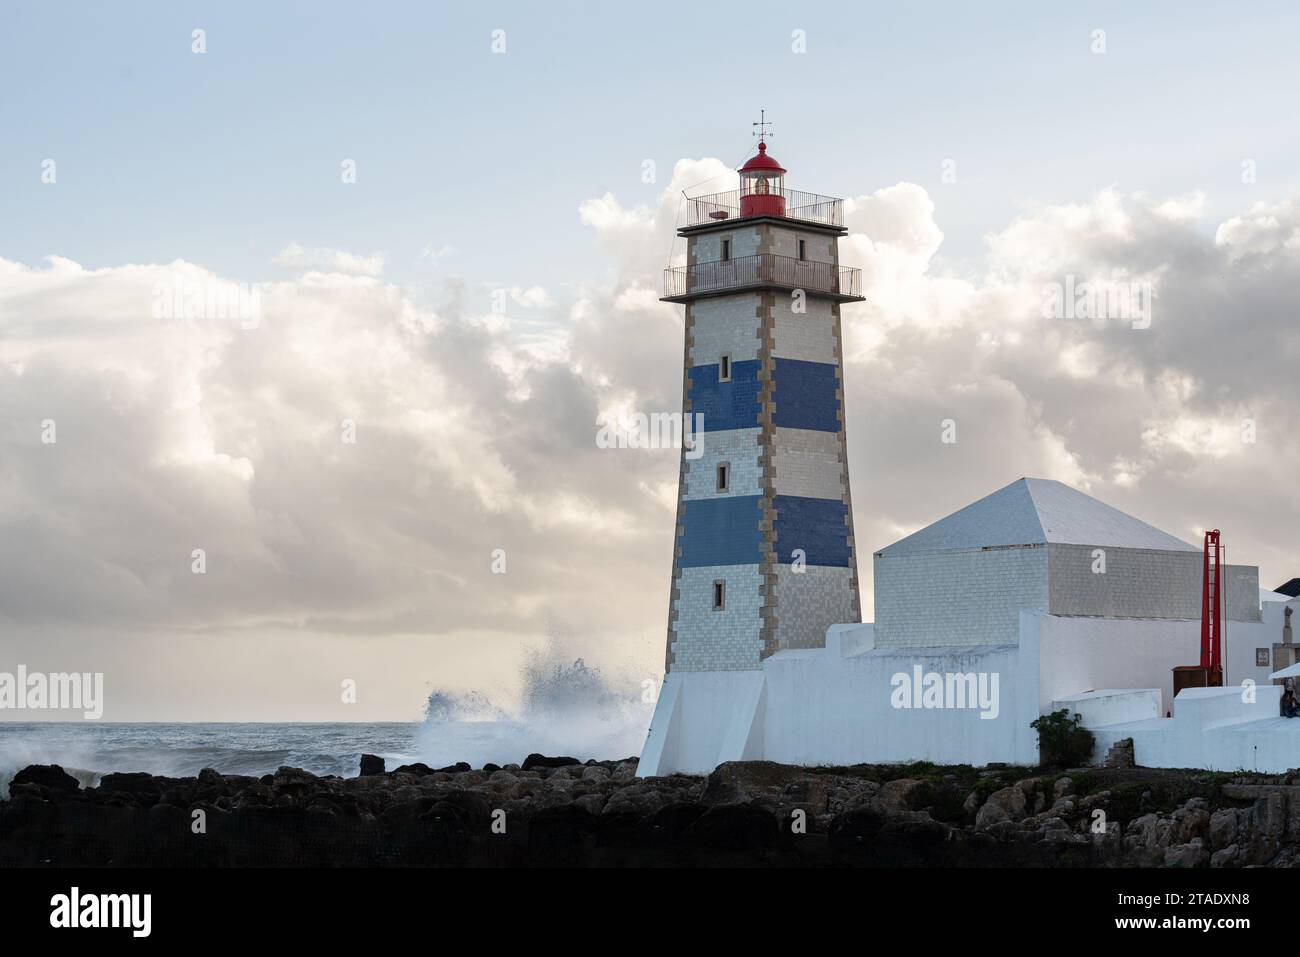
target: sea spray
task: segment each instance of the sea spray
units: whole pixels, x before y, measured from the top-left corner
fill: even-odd
[[[498,705],[482,692],[458,693],[439,688],[430,694],[424,722],[418,740],[422,760],[434,767],[466,761],[473,765],[519,763],[529,752],[571,756],[580,760],[620,758],[639,754],[653,709],[653,701],[646,702],[641,685],[633,678],[614,678],[580,659],[571,660],[553,645],[529,652],[521,666],[522,691],[515,709]]]

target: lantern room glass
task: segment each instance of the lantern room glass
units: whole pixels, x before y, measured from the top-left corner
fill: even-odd
[[[784,174],[774,171],[757,170],[741,173],[741,196],[784,195]]]

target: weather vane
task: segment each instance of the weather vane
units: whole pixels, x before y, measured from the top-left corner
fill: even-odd
[[[765,110],[760,110],[760,121],[751,123],[752,126],[758,127],[758,131],[752,135],[758,135],[760,142],[764,142],[767,137],[773,135],[766,130],[766,127],[772,125],[765,120]]]

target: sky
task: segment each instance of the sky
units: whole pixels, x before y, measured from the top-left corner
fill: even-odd
[[[745,4],[422,4],[48,4],[7,9],[0,47],[0,670],[103,671],[108,720],[377,720],[417,718],[430,691],[472,691],[509,701],[528,649],[553,648],[634,687],[662,672],[677,469],[675,451],[597,448],[596,414],[676,410],[681,395],[681,307],[657,302],[660,269],[683,251],[673,232],[681,194],[723,190],[752,146],[751,123],[765,109],[790,186],[847,198],[843,263],[863,269],[866,303],[844,307],[848,427],[856,538],[862,557],[1024,474],[1062,480],[1194,543],[1207,524],[1223,528],[1230,561],[1259,565],[1265,587],[1300,574],[1295,535],[1300,446],[1295,437],[1300,161],[1292,118],[1300,12],[1285,4]],[[1043,289],[1068,279],[1154,290],[1150,327],[1111,320],[1043,318]],[[176,285],[258,289],[259,322],[168,314],[159,296]],[[871,617],[871,579],[863,561],[864,615]],[[939,441],[945,419],[957,422],[957,442]]]

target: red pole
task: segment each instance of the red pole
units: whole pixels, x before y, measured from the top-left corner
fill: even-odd
[[[1200,667],[1207,670],[1211,667],[1210,634],[1210,548],[1211,534],[1208,530],[1204,535],[1203,550],[1203,583],[1201,633],[1201,648]]]
[[[1222,548],[1220,541],[1220,532],[1216,528],[1213,532],[1214,552],[1215,550],[1214,573],[1213,634],[1211,671],[1219,676],[1216,684],[1222,685],[1222,642],[1224,599],[1224,582]]]
[[[1207,683],[1213,687],[1222,683],[1222,637],[1224,600],[1223,589],[1222,549],[1219,530],[1205,531],[1203,562],[1203,587],[1201,645],[1201,667],[1207,669]]]

